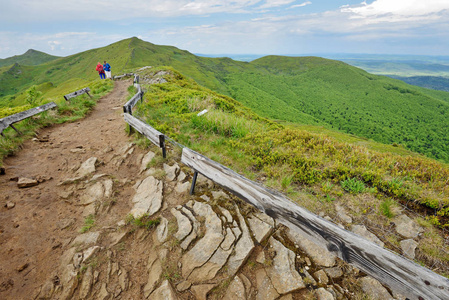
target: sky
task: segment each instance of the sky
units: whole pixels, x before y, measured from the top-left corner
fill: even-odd
[[[149,0],[135,0],[131,1],[117,0],[0,0],[0,59],[25,53],[29,48],[59,56],[66,56],[94,48],[103,47],[120,40],[136,36],[143,40],[160,45],[171,45],[193,53],[212,54],[270,54],[287,55],[344,53],[435,55],[449,55],[449,0],[340,0]]]

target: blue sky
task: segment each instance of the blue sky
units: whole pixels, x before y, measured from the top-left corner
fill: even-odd
[[[120,40],[134,36],[158,45],[171,45],[194,53],[215,54],[271,54],[290,55],[294,54],[359,53],[386,54],[449,55],[449,0],[368,0],[363,2],[351,0],[144,0],[125,1],[121,0],[38,0],[0,0],[0,59],[21,54],[31,48],[54,55],[65,56],[107,45]]]

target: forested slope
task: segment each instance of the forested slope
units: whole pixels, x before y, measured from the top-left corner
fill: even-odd
[[[377,76],[339,62],[317,58],[264,57],[251,63],[268,72],[242,72],[230,74],[225,79],[233,97],[266,117],[301,123],[310,123],[302,116],[306,114],[331,128],[389,144],[395,143],[402,144],[416,152],[447,161],[449,157],[449,137],[447,130],[449,123],[449,106],[442,93],[423,92],[423,89],[415,88],[400,81],[381,76]],[[302,114],[294,114],[295,110]]]

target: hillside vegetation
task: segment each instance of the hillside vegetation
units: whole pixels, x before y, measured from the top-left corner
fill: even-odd
[[[371,149],[371,144],[367,147],[341,142],[326,134],[313,133],[290,126],[282,125],[259,116],[233,99],[204,88],[175,71],[163,72],[167,83],[143,86],[146,91],[144,104],[138,104],[136,115],[177,142],[174,146],[184,145],[209,157],[252,179],[285,193],[298,204],[316,213],[335,214],[334,204],[339,203],[351,208],[351,214],[356,221],[378,228],[389,228],[402,204],[426,217],[419,219],[421,226],[427,227],[426,237],[432,240],[421,249],[423,261],[443,264],[446,274],[449,257],[443,248],[444,238],[433,231],[430,224],[440,227],[449,227],[449,189],[447,182],[449,167],[428,158],[379,152]],[[397,237],[391,235],[386,242],[391,249],[397,248],[399,244]],[[158,73],[159,69],[145,72],[151,77]],[[197,116],[204,109],[209,110],[205,115]]]
[[[264,57],[251,63],[268,70],[268,74],[242,72],[229,75],[226,81],[232,91],[231,95],[237,100],[252,108],[257,112],[271,118],[300,123],[311,123],[299,114],[292,113],[292,111],[300,111],[316,119],[322,124],[341,131],[365,137],[387,144],[402,144],[410,149],[444,161],[449,161],[449,138],[447,131],[449,124],[449,104],[435,93],[431,95],[423,90],[386,77],[373,75],[340,62],[315,58]],[[245,92],[251,89],[251,94]]]
[[[130,38],[105,47],[91,50],[36,66],[26,66],[17,64],[0,73],[0,106],[16,106],[25,104],[19,94],[35,85],[51,84],[52,89],[69,80],[80,82],[91,80],[98,76],[94,70],[96,62],[106,60],[111,63],[113,75],[147,65],[156,66],[166,65],[174,68],[186,76],[192,78],[199,84],[222,94],[230,96],[249,107],[262,116],[284,122],[317,125],[374,140],[385,144],[402,145],[409,149],[449,163],[449,138],[447,133],[449,108],[448,93],[434,91],[412,86],[391,78],[373,75],[341,62],[315,57],[286,57],[270,56],[261,58],[251,62],[241,62],[226,58],[212,58],[196,56],[186,51],[169,46],[159,46],[134,38]]]

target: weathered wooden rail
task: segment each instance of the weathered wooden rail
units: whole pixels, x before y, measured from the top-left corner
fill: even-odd
[[[449,299],[449,280],[417,264],[375,244],[326,220],[319,217],[293,203],[287,198],[278,192],[272,191],[240,175],[226,167],[188,148],[183,148],[181,162],[195,170],[191,191],[193,192],[197,174],[199,173],[219,184],[229,191],[293,230],[300,232],[318,245],[332,252],[339,257],[375,278],[393,290],[410,299]]]
[[[147,138],[154,144],[162,149],[162,153],[164,158],[166,158],[166,152],[165,135],[161,133],[149,125],[128,113],[124,113],[124,119],[129,125]]]
[[[70,93],[66,95],[64,95],[64,98],[66,101],[70,99],[78,96],[83,94],[87,94],[91,99],[92,97],[89,93],[91,88],[87,87],[80,90]]]
[[[12,128],[18,133],[20,134],[20,131],[16,129],[13,125],[13,124],[23,120],[40,113],[44,111],[45,111],[58,106],[53,102],[51,102],[41,106],[32,108],[28,110],[20,112],[10,116],[0,119],[0,133],[3,137],[4,136],[3,132],[6,128],[10,126]]]
[[[125,74],[113,76],[113,80],[121,79],[122,78],[126,77],[130,77],[134,75],[134,73],[125,73]]]
[[[139,100],[141,100],[142,102],[143,96],[143,92],[139,84],[136,84],[138,90],[136,94],[123,106],[123,109],[124,113],[128,113],[132,115],[132,110],[138,101]]]

